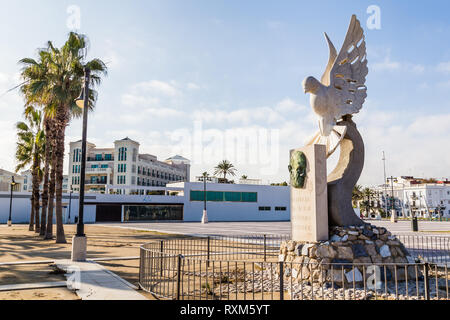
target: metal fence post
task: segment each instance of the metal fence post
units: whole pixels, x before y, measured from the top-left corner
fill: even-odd
[[[144,271],[144,261],[143,257],[144,253],[144,250],[141,246],[140,249],[140,258],[139,267],[140,265],[139,272],[139,288],[143,287],[142,286],[142,278],[143,280],[142,274]]]
[[[429,283],[429,276],[428,269],[429,265],[428,262],[425,262],[424,265],[424,282],[425,296],[425,300],[430,300]]]
[[[164,246],[164,242],[162,239],[160,242],[160,274],[161,278],[163,274],[163,260]]]
[[[264,234],[264,262],[266,262],[266,246],[267,238],[266,234]]]
[[[181,288],[181,265],[182,255],[180,254],[178,255],[177,264],[177,289],[176,300],[180,300]]]
[[[284,262],[279,262],[279,268],[280,286],[280,300],[284,300],[284,266]]]
[[[207,239],[207,267],[209,267],[210,261],[210,236],[208,236]]]

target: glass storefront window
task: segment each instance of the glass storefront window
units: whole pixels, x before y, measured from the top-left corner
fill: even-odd
[[[183,205],[131,205],[129,206],[124,206],[124,221],[131,221],[154,220],[183,220]]]

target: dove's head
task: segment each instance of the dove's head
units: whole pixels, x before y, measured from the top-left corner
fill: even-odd
[[[303,87],[305,93],[312,93],[312,94],[316,93],[320,86],[320,82],[315,78],[311,76],[305,78],[302,83]]]

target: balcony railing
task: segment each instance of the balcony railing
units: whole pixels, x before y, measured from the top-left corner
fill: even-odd
[[[101,180],[97,179],[99,180],[90,180],[86,181],[86,185],[105,185],[107,184],[107,180]]]
[[[111,168],[86,168],[86,174],[96,174],[100,173],[107,174],[111,172]]]
[[[109,159],[102,158],[88,157],[87,156],[87,161],[101,162],[104,161],[112,161],[110,162],[114,161],[114,158],[113,157]]]

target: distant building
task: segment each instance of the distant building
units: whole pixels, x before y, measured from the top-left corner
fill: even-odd
[[[113,148],[98,148],[92,143],[87,142],[87,155],[85,185],[86,192],[101,193],[132,194],[139,194],[143,195],[150,192],[150,188],[146,187],[163,186],[169,183],[187,181],[190,179],[190,164],[189,160],[178,155],[170,158],[164,161],[159,161],[156,156],[149,154],[139,154],[139,143],[127,137],[121,140],[115,140]],[[70,143],[68,184],[75,192],[79,191],[80,185],[81,155],[81,141]]]
[[[244,179],[240,178],[239,180],[239,184],[246,184],[257,185],[261,185],[263,184],[261,179]]]
[[[207,183],[219,183],[219,180],[220,178],[213,176],[211,176],[207,179]],[[196,182],[203,182],[203,177],[201,176],[196,176],[195,179]]]
[[[157,187],[144,187],[148,190],[153,190],[150,195],[108,194],[92,193],[86,194],[84,210],[84,223],[155,221],[162,220],[201,222],[205,198],[207,202],[208,221],[290,221],[290,191],[289,187],[262,185],[228,184],[224,183],[208,183],[206,195],[204,194],[203,183],[197,182],[179,182]],[[13,223],[29,223],[30,201],[31,193],[27,192],[19,193],[14,193],[12,213]],[[63,196],[63,223],[69,222],[69,207],[70,211],[70,222],[74,223],[77,217],[79,200],[78,194],[76,192],[70,196],[67,192]],[[0,224],[5,223],[8,218],[9,194],[5,192],[0,193]],[[137,186],[128,186],[130,190]]]
[[[450,217],[450,181],[444,180],[416,178],[409,176],[395,177],[392,186],[390,182],[376,187],[378,198],[379,207],[385,209],[387,206],[389,213],[393,205],[398,216],[410,217],[412,215],[419,217],[441,216],[446,217]],[[392,203],[392,188],[394,201]]]
[[[13,189],[13,191],[22,191],[23,186],[24,182],[24,178],[22,176],[12,172],[2,169],[0,169],[0,191],[11,191],[11,188],[12,176],[14,176],[15,183],[16,183]]]
[[[21,171],[21,175],[23,178],[23,186],[21,190],[24,192],[32,192],[32,174],[31,170]],[[63,183],[62,192],[65,193],[69,192],[68,179],[68,175],[63,175]],[[43,187],[44,181],[41,181],[41,185],[40,183],[39,189],[42,193]]]

